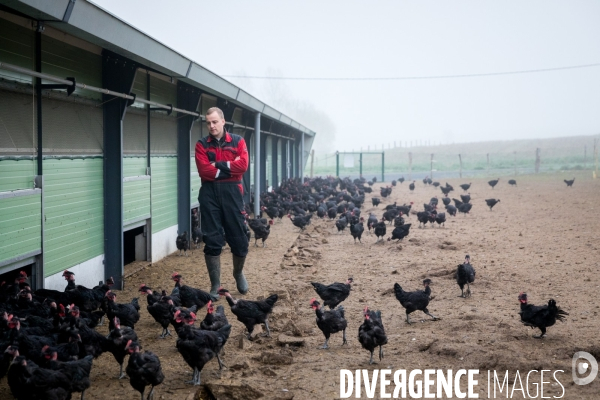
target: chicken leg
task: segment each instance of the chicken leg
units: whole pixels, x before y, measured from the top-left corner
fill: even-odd
[[[123,364],[120,364],[120,373],[118,379],[121,379],[125,377],[125,373],[123,371]]]
[[[343,342],[342,346],[346,344],[347,344],[346,333],[346,329],[344,329],[343,332]]]
[[[327,337],[323,346],[319,347],[319,349],[327,349],[329,348],[328,344],[329,338]]]
[[[384,356],[383,353],[383,349],[381,345],[379,347],[380,352],[379,350],[379,357],[380,361],[382,360]]]
[[[370,354],[371,352],[370,358],[369,365],[373,364],[373,352],[374,354],[373,350],[371,350]]]
[[[430,313],[429,312],[427,309],[424,309],[423,311],[425,314],[430,316],[434,320],[438,320],[439,318]]]
[[[199,372],[198,368],[194,368],[192,380],[191,381],[187,381],[184,383],[189,384],[191,384],[195,386],[200,385],[200,370]]]
[[[163,339],[167,336],[172,336],[172,335],[168,328],[163,328],[162,334],[160,336],[161,339]]]
[[[226,367],[222,361],[219,354],[216,355],[219,365],[219,369],[221,370]]]
[[[267,333],[266,336],[269,337],[271,336],[270,328],[269,327],[268,321],[269,320],[265,319],[265,325]]]
[[[540,331],[541,329],[541,334],[539,335],[533,335],[533,338],[540,339],[546,337],[546,327],[539,327]]]

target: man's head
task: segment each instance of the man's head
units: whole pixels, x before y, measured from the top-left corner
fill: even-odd
[[[220,139],[225,133],[224,127],[225,123],[224,115],[221,109],[217,107],[213,107],[208,109],[205,117],[209,133],[212,137],[216,139]]]

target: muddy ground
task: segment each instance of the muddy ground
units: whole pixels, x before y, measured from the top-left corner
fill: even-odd
[[[533,369],[565,370],[557,375],[565,390],[564,399],[600,399],[600,377],[587,387],[574,385],[571,376],[571,357],[579,349],[593,353],[600,362],[599,322],[600,262],[600,180],[593,181],[588,174],[579,174],[573,188],[567,189],[561,174],[518,177],[518,187],[510,187],[504,178],[493,191],[483,179],[449,180],[456,189],[450,196],[459,198],[459,184],[471,181],[472,211],[466,216],[449,217],[445,227],[419,229],[415,214],[408,219],[414,224],[409,237],[399,244],[387,241],[375,245],[376,238],[365,233],[362,244],[354,244],[348,230],[337,235],[333,221],[317,220],[302,234],[286,219],[273,225],[266,248],[250,246],[246,273],[252,289],[247,296],[238,296],[232,276],[229,250],[224,251],[221,282],[236,296],[252,299],[275,292],[281,295],[271,318],[272,337],[257,337],[251,343],[241,339],[244,326],[234,318],[223,299],[233,329],[222,359],[229,368],[221,372],[215,359],[202,372],[203,389],[199,390],[183,383],[191,378],[191,372],[175,348],[176,338],[158,339],[161,328],[145,310],[146,298],[141,298],[142,316],[136,330],[144,348],[159,354],[167,380],[156,390],[154,399],[210,398],[204,384],[221,398],[329,399],[340,398],[340,369],[480,369],[479,398],[487,398],[486,370],[528,372]],[[120,303],[135,297],[142,282],[156,289],[172,289],[171,275],[175,270],[183,275],[186,284],[208,290],[209,282],[200,249],[188,257],[172,255],[156,263],[139,262],[126,266],[126,274],[140,270],[127,278],[125,290],[118,296]],[[332,337],[329,351],[316,348],[324,342],[308,302],[315,294],[309,282],[343,281],[351,275],[354,279],[353,292],[343,304],[348,322],[348,345],[342,347],[341,333]],[[533,304],[544,304],[552,297],[569,315],[566,322],[550,327],[545,340],[531,338],[535,331],[520,324],[517,295],[525,290]],[[109,352],[96,359],[92,373],[92,387],[86,394],[86,399],[140,399],[126,379],[117,380],[118,366]],[[364,306],[381,310],[389,342],[385,347],[385,358],[369,366],[369,355],[359,344],[356,337]],[[413,325],[405,323],[405,312],[390,290],[397,281],[407,290],[422,288],[421,282],[426,276],[433,280],[429,311],[442,319],[436,322],[418,311],[412,314]],[[380,217],[386,204],[414,201],[417,210],[433,196],[441,197],[441,190],[418,183],[413,194],[405,181],[377,208],[372,208],[369,193],[362,215],[374,212]],[[470,299],[459,298],[460,291],[452,275],[466,253],[470,255],[477,274]],[[552,380],[544,386],[544,396],[561,396],[563,389]],[[278,341],[281,334],[294,337],[302,345],[283,345]],[[483,199],[494,197],[502,200],[490,213]],[[0,399],[12,399],[5,380],[0,385]],[[518,390],[512,398],[523,398]],[[97,329],[107,334],[106,325]]]

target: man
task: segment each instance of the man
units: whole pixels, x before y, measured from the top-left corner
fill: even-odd
[[[210,293],[215,300],[219,298],[217,291],[220,286],[220,255],[226,239],[233,255],[233,275],[236,281],[238,291],[242,294],[247,294],[248,284],[243,273],[245,259],[248,252],[248,241],[243,198],[242,176],[249,166],[247,146],[242,136],[228,133],[225,129],[225,121],[223,113],[218,107],[207,109],[206,118],[209,135],[198,141],[195,148],[195,160],[202,183],[199,195],[201,228],[203,236],[205,259],[211,283]]]

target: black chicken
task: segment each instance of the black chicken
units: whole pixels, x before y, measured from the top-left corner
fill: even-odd
[[[442,203],[443,201],[444,206],[448,206],[451,202],[451,199],[448,197],[446,196],[442,198]]]
[[[411,325],[409,314],[417,310],[421,310],[428,315],[434,320],[440,319],[430,313],[427,308],[430,300],[431,290],[429,286],[432,282],[431,279],[426,279],[422,281],[425,289],[412,292],[405,292],[398,283],[394,283],[394,291],[397,299],[406,310],[406,315],[407,323]]]
[[[519,313],[523,324],[532,328],[539,328],[542,333],[538,336],[534,336],[534,338],[542,338],[546,336],[546,328],[555,324],[556,320],[565,321],[565,316],[569,314],[556,305],[556,301],[552,299],[549,300],[547,305],[541,306],[537,306],[528,303],[527,294],[523,292],[519,294],[518,299],[522,305]]]
[[[152,352],[148,351],[140,352],[140,346],[138,342],[129,340],[127,344],[126,348],[130,355],[126,371],[130,379],[130,385],[141,394],[141,400],[144,400],[144,394],[146,386],[152,386],[147,399],[152,400],[154,388],[162,383],[165,377],[162,371],[160,360],[158,356]]]
[[[447,204],[445,208],[448,213],[452,216],[456,216],[457,210],[458,209],[454,206],[450,204]]]
[[[189,308],[195,306],[199,309],[205,306],[212,299],[210,294],[200,289],[193,288],[189,286],[185,285],[181,285],[182,276],[176,272],[172,273],[172,278],[175,282],[175,287],[170,295],[178,295],[182,306]]]
[[[470,194],[464,195],[460,194],[462,195],[460,195],[462,202],[467,203],[469,203],[471,199],[471,198]]]
[[[195,227],[193,228],[192,229],[192,241],[194,244],[195,249],[197,249],[202,242],[203,240],[203,236],[200,228],[199,227]]]
[[[374,225],[374,232],[377,238],[376,244],[377,243],[381,240],[381,241],[385,240],[383,238],[386,234],[386,225],[385,220],[382,219],[382,220]]]
[[[353,238],[354,238],[354,242],[355,242],[357,238],[361,244],[361,237],[364,231],[364,227],[363,223],[364,219],[361,217],[359,221],[359,222],[351,224],[350,227],[350,232]]]
[[[337,220],[335,224],[336,227],[338,231],[338,233],[343,233],[348,224],[348,221],[346,217],[344,216],[343,216]]]
[[[160,299],[152,304],[147,306],[147,310],[157,323],[159,323],[163,329],[161,335],[159,336],[162,340],[167,336],[171,336],[171,332],[169,331],[168,327],[173,317],[175,310],[175,305],[170,297],[171,296],[163,296],[161,295]]]
[[[575,178],[571,179],[573,180],[564,180],[565,184],[566,182],[567,187],[572,187],[575,180]]]
[[[464,263],[458,265],[456,275],[456,279],[457,283],[461,289],[461,297],[465,298],[471,296],[470,283],[474,283],[476,273],[473,267],[470,263],[470,256],[466,254],[465,258]],[[467,289],[465,294],[464,287],[465,283],[467,285]]]
[[[370,213],[367,222],[367,226],[369,231],[369,235],[371,233],[371,229],[373,229],[375,224],[379,221],[378,220],[374,213]]]
[[[321,349],[325,349],[329,348],[328,343],[331,334],[343,331],[343,341],[342,345],[347,344],[346,334],[347,322],[344,317],[344,310],[342,306],[339,306],[336,310],[323,311],[323,307],[321,307],[319,302],[314,297],[309,304],[315,310],[316,316],[316,324],[323,333],[325,337],[325,342]]]
[[[255,243],[255,247],[257,247],[257,240],[261,238],[263,247],[266,247],[265,241],[268,237],[270,233],[270,228],[273,224],[273,220],[271,218],[266,225],[261,223],[262,222],[250,224],[251,219],[248,224],[254,233]]]
[[[184,324],[177,330],[178,338],[176,346],[178,350],[186,362],[194,371],[192,381],[187,382],[196,385],[201,385],[201,372],[204,366],[212,359],[217,357],[220,369],[224,366],[219,355],[222,348],[231,333],[231,325],[228,324],[216,331],[208,331],[195,328],[189,324]]]
[[[439,225],[443,225],[445,228],[446,217],[445,213],[441,212],[443,213],[437,213],[435,216],[435,222]]]
[[[471,185],[471,183],[467,184],[463,184],[459,185],[465,192],[468,191]]]
[[[488,183],[492,188],[492,189],[496,186],[499,181],[499,178],[495,180],[492,180],[488,181]]]
[[[423,211],[417,213],[417,218],[419,222],[419,228],[423,227],[421,226],[425,227],[428,222],[430,221],[431,213],[430,211]]]
[[[278,294],[273,294],[263,300],[255,301],[239,299],[234,299],[226,288],[220,288],[218,292],[220,296],[225,296],[233,314],[236,315],[237,319],[245,325],[248,331],[248,339],[250,339],[253,329],[256,324],[264,323],[267,332],[267,336],[270,336],[270,331],[268,323],[268,316],[271,312],[278,298]]]
[[[138,302],[138,298],[133,298],[131,302],[126,304],[120,304],[115,302],[116,297],[116,293],[110,291],[106,293],[107,303],[107,309],[106,314],[109,321],[109,328],[110,330],[114,329],[114,318],[116,317],[120,320],[120,324],[128,327],[135,328],[135,324],[139,321],[140,317],[139,311],[140,307]]]
[[[371,311],[366,306],[363,312],[364,320],[363,324],[359,327],[358,334],[358,339],[364,349],[370,351],[370,359],[369,364],[373,364],[373,355],[375,347],[379,347],[379,360],[383,360],[383,345],[387,344],[387,339],[381,318],[381,313],[379,310],[375,311]]]
[[[120,366],[119,379],[126,377],[123,371],[123,365],[125,357],[128,353],[126,346],[129,341],[137,341],[138,339],[136,332],[132,328],[125,326],[121,328],[120,322],[118,317],[115,317],[112,322],[114,326],[107,338],[109,343],[106,346],[107,350],[113,354],[113,356]]]
[[[181,234],[178,234],[177,238],[176,239],[176,246],[179,251],[179,255],[181,255],[182,251],[187,257],[187,250],[189,250],[189,243],[188,238],[187,231],[185,231]]]
[[[493,198],[491,199],[485,199],[485,201],[487,205],[490,209],[491,212],[492,210],[492,208],[501,200],[497,199],[493,199]]]
[[[509,185],[514,186],[518,185],[517,184],[517,181],[513,179],[512,179],[508,181]]]
[[[396,226],[392,232],[392,234],[391,238],[388,238],[388,241],[395,240],[401,240],[405,237],[410,233],[410,230],[411,224],[405,224],[400,226]]]
[[[61,372],[70,380],[71,384],[67,389],[68,392],[81,392],[81,400],[84,400],[85,391],[91,386],[90,377],[89,379],[93,361],[93,356],[90,355],[78,360],[63,362],[58,360],[58,356],[56,352],[53,352],[49,365],[49,369]]]
[[[468,213],[469,213],[472,207],[472,204],[470,203],[463,203],[458,207],[458,211],[466,215]]]
[[[346,283],[342,283],[336,282],[329,285],[324,285],[320,283],[316,282],[310,282],[316,292],[323,301],[325,306],[327,306],[331,309],[333,309],[342,302],[347,299],[350,293],[351,289],[351,285],[353,282],[353,278],[349,277]]]
[[[409,189],[411,192],[414,191],[415,187],[415,181],[411,182],[409,185]]]
[[[381,202],[380,198],[376,197],[373,197],[372,200],[372,204],[374,207],[378,207],[378,206]]]
[[[398,181],[399,182],[402,184],[405,180],[405,179],[403,176],[399,178]]]
[[[337,209],[334,207],[332,207],[327,210],[327,215],[330,220],[334,219],[337,215]]]
[[[224,307],[221,305],[218,306],[215,311],[214,305],[211,300],[207,305],[207,313],[203,321],[201,322],[200,327],[203,330],[217,331],[219,329],[228,324],[228,321],[224,311]]]
[[[309,215],[303,216],[297,215],[292,218],[291,214],[288,214],[288,216],[292,222],[294,226],[298,227],[303,231],[306,227],[306,226],[310,225],[311,219],[313,215],[311,212]]]

